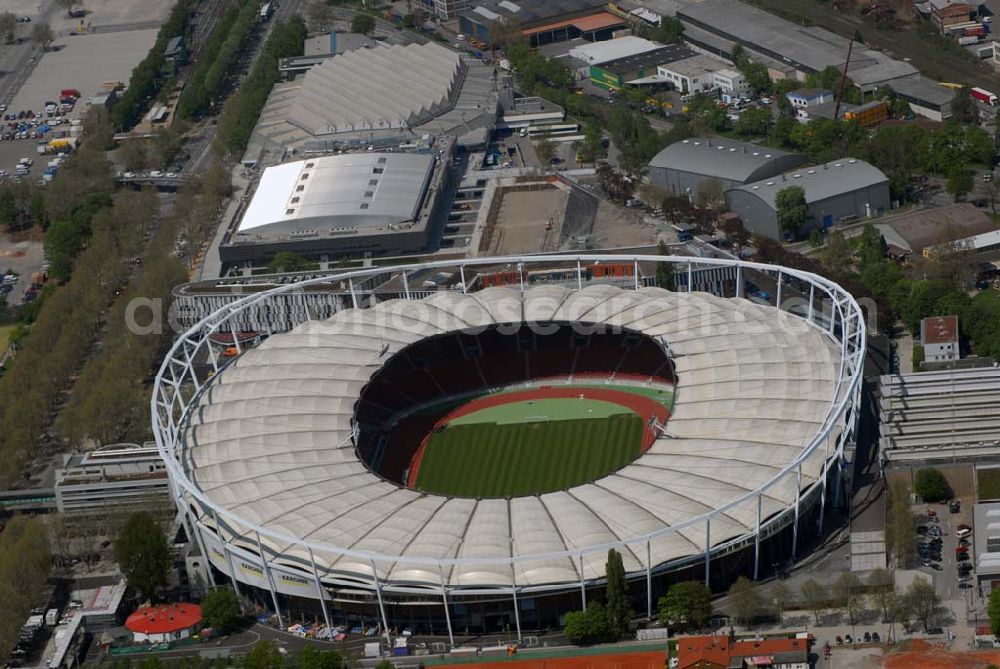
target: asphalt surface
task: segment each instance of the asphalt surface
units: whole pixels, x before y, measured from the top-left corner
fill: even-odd
[[[38,59],[41,55],[41,50],[33,45],[30,39],[31,29],[36,22],[47,22],[56,10],[56,3],[51,0],[42,0],[38,7],[38,14],[31,15],[32,23],[18,23],[15,32],[15,44],[0,46],[0,102],[9,105],[23,84],[30,76]]]

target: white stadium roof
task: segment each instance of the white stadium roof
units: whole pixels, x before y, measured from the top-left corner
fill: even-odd
[[[415,220],[418,216],[426,187],[433,173],[434,161],[431,154],[361,152],[321,157],[287,163],[265,169],[257,189],[238,226],[237,233],[276,235],[311,232],[321,233],[341,228],[375,227]]]
[[[310,321],[285,334],[270,337],[222,370],[192,411],[181,460],[188,477],[216,508],[280,535],[311,542],[320,574],[370,580],[374,563],[385,581],[438,587],[544,587],[603,577],[605,553],[587,548],[636,538],[698,518],[763,486],[804,452],[835,407],[840,347],[820,328],[749,301],[647,288],[631,291],[601,284],[576,290],[550,285],[527,289],[493,288],[467,295],[442,290],[421,301],[390,300],[367,309],[347,309],[324,321]],[[351,441],[353,410],[363,388],[389,356],[419,339],[445,332],[512,321],[606,323],[638,331],[668,343],[677,369],[676,405],[665,435],[634,462],[599,480],[563,491],[506,500],[450,498],[417,492],[384,480],[360,462]],[[704,523],[657,536],[649,544],[654,565],[702,553],[706,547]],[[758,499],[751,497],[712,517],[712,545],[755,531]],[[767,487],[761,498],[763,520],[794,505],[797,494],[795,471]],[[281,564],[310,564],[307,548],[265,535],[261,539]],[[801,463],[801,488],[820,478],[826,453],[817,447]],[[647,557],[633,545],[621,551],[629,573],[643,569]],[[255,536],[233,536],[230,542],[256,552]],[[829,454],[836,452],[836,429],[828,436]],[[210,513],[201,522],[214,526]]]

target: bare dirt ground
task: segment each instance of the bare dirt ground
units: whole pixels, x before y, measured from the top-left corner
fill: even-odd
[[[880,669],[883,665],[883,654],[881,648],[856,648],[834,647],[830,658],[817,663],[817,667],[835,667],[839,669]],[[922,665],[914,664],[909,669],[915,669]]]
[[[904,649],[886,655],[884,665],[888,669],[986,669],[987,666],[1000,664],[1000,651],[995,650],[987,651],[953,651],[940,644],[933,644],[920,640],[914,640],[904,645]]]
[[[601,201],[597,212],[591,245],[596,249],[630,247],[656,243],[657,233],[654,227],[644,223],[641,215],[605,201]]]
[[[567,190],[552,187],[534,191],[507,191],[503,193],[501,205],[494,228],[492,245],[489,251],[489,255],[506,255],[556,250],[560,235],[560,230],[569,195]]]

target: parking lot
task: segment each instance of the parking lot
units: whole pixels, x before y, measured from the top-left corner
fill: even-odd
[[[148,52],[155,40],[159,24],[165,19],[170,9],[169,3],[150,3],[139,0],[104,0],[100,3],[84,4],[85,18],[73,18],[60,9],[47,10],[47,3],[27,2],[23,0],[0,0],[0,11],[11,11],[18,15],[40,20],[39,13],[45,10],[56,38],[49,50],[43,54],[38,53],[18,71],[3,74],[23,80],[18,90],[11,98],[0,101],[6,104],[9,112],[34,111],[37,115],[47,101],[58,101],[61,89],[72,88],[82,93],[76,108],[65,118],[82,118],[86,111],[86,100],[98,92],[103,84],[116,81],[127,82],[134,67]],[[12,173],[17,162],[24,157],[38,158],[36,147],[38,138],[0,140],[0,169]],[[34,168],[29,177],[35,179],[40,176],[42,170]],[[31,23],[27,23],[21,32],[30,31]]]
[[[925,504],[913,508],[918,524],[918,563],[920,570],[932,574],[936,589],[943,601],[963,599],[969,601],[973,588],[972,539],[971,532],[966,538],[960,538],[960,526],[971,527],[968,509],[962,504],[958,513],[951,513],[947,504]]]

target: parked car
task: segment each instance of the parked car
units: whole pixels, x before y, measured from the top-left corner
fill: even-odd
[[[949,504],[949,509],[952,514],[959,513],[961,509],[961,505],[960,500],[954,499]]]

